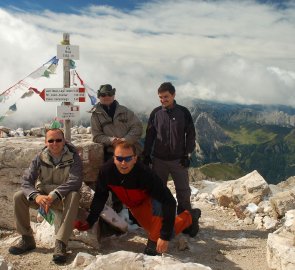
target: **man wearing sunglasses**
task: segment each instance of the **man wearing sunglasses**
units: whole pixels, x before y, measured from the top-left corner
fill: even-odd
[[[77,215],[78,211],[80,197],[79,190],[82,184],[82,162],[74,146],[65,142],[64,134],[62,130],[58,129],[50,129],[46,132],[45,139],[45,147],[32,161],[29,168],[25,172],[23,176],[21,190],[15,193],[14,198],[14,212],[17,232],[23,236],[17,245],[9,247],[9,252],[14,255],[19,255],[35,249],[36,245],[30,223],[29,208],[39,209],[42,214],[48,214],[51,209],[62,210],[62,216],[60,225],[56,235],[55,249],[52,260],[56,263],[64,263],[66,260],[66,247],[73,230],[73,223]]]
[[[126,141],[135,145],[137,155],[141,154],[142,148],[139,142],[142,134],[142,123],[134,113],[126,107],[119,104],[115,97],[116,89],[109,84],[101,85],[97,93],[99,99],[99,103],[95,105],[91,111],[91,129],[94,142],[103,144],[105,148],[105,160],[110,159],[113,155],[113,148],[115,144],[121,141]]]
[[[143,150],[139,141],[142,134],[142,124],[138,117],[130,110],[124,106],[120,105],[115,99],[116,89],[109,84],[101,85],[97,93],[99,99],[99,103],[95,105],[91,111],[91,129],[93,138],[93,142],[104,144],[104,160],[106,161],[113,157],[114,147],[118,142],[126,141],[135,145],[136,149],[136,154],[140,155]],[[114,196],[112,196],[113,208],[116,212],[120,212],[123,207],[121,202]],[[130,219],[135,221],[130,214]]]
[[[148,235],[148,241],[144,253],[151,256],[158,255],[167,251],[169,242],[173,236],[179,234],[186,228],[192,237],[196,235],[198,231],[198,221],[195,216],[192,216],[190,212],[186,210],[175,217],[176,207],[176,201],[168,188],[163,183],[159,177],[148,167],[139,162],[136,153],[135,146],[126,142],[118,142],[115,147],[113,160],[107,161],[99,172],[97,184],[94,197],[90,209],[90,213],[85,221],[75,221],[75,228],[82,231],[87,230],[96,222],[108,198],[110,190],[114,192],[117,196],[129,209],[142,227],[144,228]]]

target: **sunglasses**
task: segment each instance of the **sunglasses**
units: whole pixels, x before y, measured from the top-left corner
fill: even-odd
[[[124,162],[130,162],[133,158],[134,156],[133,155],[131,156],[123,157],[119,156],[115,156],[116,160],[120,162],[126,161]]]
[[[111,93],[102,93],[98,96],[100,97],[104,97],[109,96],[110,97],[114,95]]]
[[[63,141],[63,139],[51,139],[47,141],[47,142],[51,144],[54,143],[54,142],[59,143]]]

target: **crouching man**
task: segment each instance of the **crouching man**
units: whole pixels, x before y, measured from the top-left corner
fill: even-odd
[[[46,214],[51,209],[61,210],[62,214],[61,223],[56,235],[55,249],[52,260],[56,263],[64,263],[66,260],[66,249],[68,241],[72,233],[74,220],[76,219],[78,211],[80,195],[79,190],[82,184],[82,162],[74,146],[65,142],[64,134],[62,130],[58,129],[51,129],[46,132],[45,141],[46,146],[33,160],[23,176],[21,190],[15,193],[14,198],[14,212],[17,232],[23,236],[17,245],[9,247],[9,252],[15,255],[19,255],[36,248],[36,245],[30,223],[29,208],[42,209]]]
[[[109,191],[113,191],[117,196],[129,209],[138,222],[148,234],[148,241],[144,253],[148,255],[158,255],[167,251],[169,242],[173,236],[181,233],[185,228],[192,238],[198,233],[199,228],[198,221],[201,214],[200,209],[186,210],[175,217],[176,209],[176,202],[170,191],[156,174],[154,174],[150,168],[144,165],[137,160],[136,151],[135,146],[127,142],[118,142],[115,147],[113,159],[104,164],[99,173],[94,197],[90,209],[89,215],[85,221],[75,221],[75,228],[82,231],[87,230],[96,222],[109,196]]]

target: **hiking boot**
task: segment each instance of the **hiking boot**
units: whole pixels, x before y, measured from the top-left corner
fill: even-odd
[[[11,246],[9,249],[9,253],[13,254],[14,255],[19,255],[31,250],[35,249],[36,248],[36,244],[33,236],[30,236],[22,235],[22,239],[14,246]]]
[[[65,263],[66,261],[66,244],[65,244],[61,241],[56,239],[55,246],[53,257],[53,261],[58,264],[59,263]]]
[[[187,234],[191,237],[195,237],[197,234],[199,230],[199,219],[201,216],[201,210],[197,208],[193,209],[192,209],[189,211],[192,217],[192,222],[191,226],[190,226],[184,230],[183,229],[183,233]]]
[[[153,256],[162,255],[156,251],[157,243],[149,239],[148,240],[148,241],[144,251],[144,254],[151,256]]]

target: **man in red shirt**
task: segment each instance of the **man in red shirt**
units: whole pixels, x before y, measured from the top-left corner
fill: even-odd
[[[95,194],[90,209],[90,213],[85,221],[77,221],[74,226],[79,230],[88,230],[97,220],[109,196],[109,191],[113,191],[117,196],[128,208],[142,227],[148,234],[148,242],[146,247],[144,253],[148,255],[157,255],[167,251],[169,241],[176,235],[186,229],[191,237],[195,236],[199,229],[198,221],[201,214],[200,209],[186,210],[176,216],[176,202],[170,190],[166,187],[158,176],[147,166],[138,161],[134,145],[127,142],[120,142],[115,146],[113,159],[104,164],[99,173]]]

